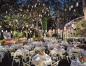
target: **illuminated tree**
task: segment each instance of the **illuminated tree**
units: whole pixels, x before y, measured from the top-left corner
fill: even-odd
[[[82,21],[78,21],[76,24],[76,36],[81,37],[86,37],[86,21],[84,20],[80,20]]]

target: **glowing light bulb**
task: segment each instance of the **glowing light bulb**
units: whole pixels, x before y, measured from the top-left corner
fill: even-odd
[[[0,28],[2,27],[1,25]]]
[[[28,25],[25,26],[28,27]]]
[[[44,10],[42,10],[42,13],[44,13]]]
[[[22,11],[22,9],[18,9],[21,11]]]
[[[36,3],[34,7],[38,6],[37,5],[37,3]]]
[[[32,7],[33,9],[33,6]]]
[[[43,5],[44,6],[45,6],[44,2]]]
[[[6,31],[7,33],[7,30]]]
[[[29,9],[29,4],[28,7]]]
[[[0,31],[3,32],[3,30]]]
[[[6,10],[6,15],[8,13]]]
[[[71,5],[71,9],[72,8],[75,6]]]
[[[28,8],[27,11],[29,11]]]
[[[47,15],[50,16],[50,14]]]
[[[71,7],[70,6],[69,11],[71,11]]]
[[[46,15],[46,12],[45,13]]]
[[[17,18],[15,21],[18,22]]]
[[[24,15],[23,16],[24,18]]]
[[[49,8],[50,10],[50,5]]]
[[[40,6],[40,3],[39,4]]]
[[[78,1],[76,4],[76,7],[80,6],[79,5]]]
[[[41,13],[40,15],[39,13],[39,17],[42,17]]]
[[[34,19],[31,21],[36,21]]]
[[[12,31],[11,32],[12,34]]]
[[[74,11],[75,12],[76,12],[75,8]]]

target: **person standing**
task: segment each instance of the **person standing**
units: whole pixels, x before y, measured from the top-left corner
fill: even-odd
[[[80,63],[79,59],[74,56],[73,56],[71,60],[71,66],[81,66],[81,61]]]
[[[58,66],[70,66],[71,62],[70,59],[65,56],[63,56],[63,58],[58,62]]]
[[[0,40],[3,40],[4,39],[3,35],[3,31],[4,30],[0,31]]]

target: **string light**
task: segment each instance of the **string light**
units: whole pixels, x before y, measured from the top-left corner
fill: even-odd
[[[67,11],[66,7],[65,10],[66,11]]]
[[[49,8],[50,10],[50,5]]]
[[[36,17],[35,20],[37,19]]]
[[[33,9],[33,6],[32,7]]]
[[[32,21],[34,22],[36,20],[33,19]]]
[[[46,15],[46,12],[45,13]]]
[[[73,5],[71,5],[71,8],[73,8]]]
[[[15,22],[18,22],[17,18],[16,20],[15,18]]]
[[[8,13],[6,10],[6,15]]]
[[[27,8],[27,13],[29,11]]]
[[[74,9],[74,12],[76,12],[76,9]]]
[[[45,6],[44,2],[43,5],[44,6]]]
[[[76,4],[76,7],[80,6],[79,5],[78,1]]]
[[[24,25],[23,28],[24,30]]]
[[[3,32],[3,30],[0,31]]]
[[[7,30],[6,31],[7,33]]]
[[[10,26],[12,25],[10,24],[9,24]]]
[[[12,30],[11,33],[12,35]]]
[[[34,7],[37,7],[37,3],[36,3]]]
[[[39,5],[41,5],[40,2]]]
[[[39,17],[41,17],[43,16],[39,14]]]
[[[44,13],[44,9],[43,8],[42,13]]]
[[[20,9],[18,10],[22,11],[24,10]]]
[[[24,15],[23,16],[24,18]]]
[[[50,16],[50,14],[47,15]]]
[[[39,0],[36,1],[39,2]]]
[[[70,6],[69,11],[71,11],[71,7]]]
[[[28,27],[28,25],[25,26]]]
[[[1,25],[0,28],[2,27]]]
[[[28,4],[28,9],[30,7]]]

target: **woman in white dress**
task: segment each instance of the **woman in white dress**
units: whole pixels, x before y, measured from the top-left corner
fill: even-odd
[[[40,48],[39,53],[32,58],[32,64],[34,64],[36,66],[47,66],[52,64],[52,61],[50,56],[46,54],[44,49],[42,48]]]

